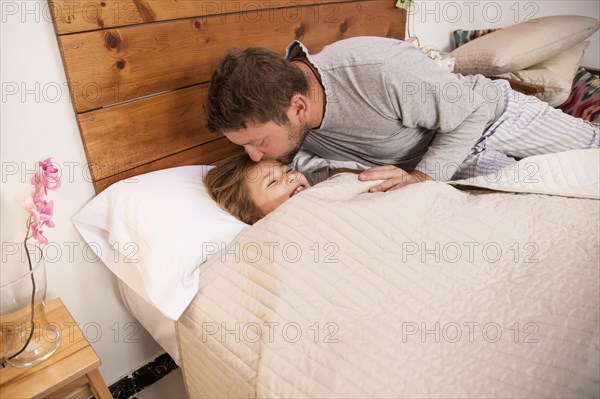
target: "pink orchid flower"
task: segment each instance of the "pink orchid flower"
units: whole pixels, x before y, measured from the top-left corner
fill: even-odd
[[[51,219],[53,215],[53,201],[48,202],[44,198],[43,200],[37,197],[38,201],[35,201],[38,213],[39,213],[41,223],[49,227],[54,227],[54,224]]]
[[[30,227],[31,233],[33,238],[39,242],[41,244],[46,244],[48,243],[48,239],[43,235],[43,231],[41,229],[42,225],[41,227],[39,224],[34,223],[30,225]]]
[[[30,215],[32,224],[36,224],[40,222],[40,216],[34,201],[32,197],[31,196],[26,199],[24,206],[27,211]]]
[[[30,215],[29,227],[31,232],[32,237],[42,244],[45,244],[49,241],[43,235],[43,231],[41,230],[44,226],[53,227],[55,226],[51,219],[53,215],[53,201],[48,202],[38,194],[34,197],[36,198],[28,197],[25,203],[25,208]]]
[[[48,158],[39,162],[40,170],[35,173],[30,182],[35,186],[38,191],[42,191],[41,188],[42,187],[45,194],[47,194],[47,189],[55,191],[59,189],[61,184],[60,177],[58,172],[58,168],[54,166],[54,162],[53,158]]]
[[[30,216],[27,222],[27,226],[32,238],[43,244],[49,243],[47,239],[43,234],[42,228],[45,226],[50,227],[55,226],[52,220],[53,214],[53,201],[47,201],[46,196],[48,190],[58,190],[60,187],[60,178],[58,174],[58,169],[53,164],[53,158],[49,158],[39,162],[39,169],[35,174],[31,180],[33,187],[31,194],[25,201],[24,206]]]

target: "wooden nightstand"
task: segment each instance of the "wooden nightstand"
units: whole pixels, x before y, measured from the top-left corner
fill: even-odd
[[[101,364],[100,360],[60,299],[55,299],[46,305],[47,322],[56,324],[60,327],[62,335],[60,345],[54,354],[46,360],[34,366],[26,368],[17,368],[10,366],[0,369],[0,395],[1,399],[16,398],[87,398],[93,395],[97,398],[112,398],[105,382],[98,369]]]

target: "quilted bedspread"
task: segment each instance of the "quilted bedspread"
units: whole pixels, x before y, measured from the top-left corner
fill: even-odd
[[[599,150],[587,150],[526,159],[500,177],[458,182],[459,186],[473,185],[469,190],[434,182],[415,184],[396,191],[371,194],[366,191],[374,182],[359,182],[354,175],[340,175],[295,196],[264,219],[242,232],[237,239],[202,265],[198,293],[177,324],[178,336],[184,377],[190,397],[452,397],[479,398],[502,397],[600,397],[600,253]]]

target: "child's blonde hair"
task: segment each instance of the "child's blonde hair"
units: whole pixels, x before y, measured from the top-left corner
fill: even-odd
[[[262,216],[260,211],[252,199],[248,186],[248,174],[256,164],[246,153],[242,153],[229,157],[208,172],[204,179],[205,184],[211,197],[216,201],[218,205],[245,223],[252,224],[259,220]]]

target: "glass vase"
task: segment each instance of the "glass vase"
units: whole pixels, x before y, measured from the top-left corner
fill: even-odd
[[[46,274],[45,265],[41,248],[33,243],[21,244],[3,245],[2,252],[2,262],[0,273],[0,356],[11,365],[17,367],[25,367],[34,365],[48,358],[60,346],[61,332],[57,325],[48,323],[45,312],[46,280]]]

